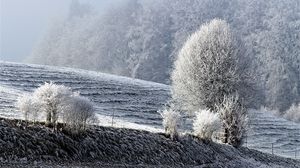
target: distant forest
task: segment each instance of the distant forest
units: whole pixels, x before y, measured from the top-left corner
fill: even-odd
[[[249,66],[256,80],[257,90],[254,107],[266,106],[281,111],[285,111],[293,104],[299,103],[300,99],[300,0],[294,0],[174,0],[124,0],[121,4],[113,5],[104,12],[98,12],[93,6],[73,0],[71,4],[68,17],[56,21],[46,32],[28,59],[28,62],[42,64],[73,67],[93,70],[168,84],[170,83],[170,73],[173,68],[173,63],[186,39],[203,24],[215,18],[219,18],[227,21],[240,42],[245,47],[245,53],[249,59]]]

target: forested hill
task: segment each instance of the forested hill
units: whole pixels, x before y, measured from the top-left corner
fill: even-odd
[[[300,101],[300,0],[200,0],[124,0],[120,4],[111,6],[109,10],[99,12],[91,6],[73,1],[70,7],[69,17],[59,20],[51,26],[35,48],[27,61],[41,64],[62,65],[99,71],[164,83],[169,83],[169,75],[172,69],[174,59],[189,35],[197,30],[201,25],[214,18],[219,18],[227,21],[247,51],[246,53],[252,62],[250,64],[252,72],[257,78],[257,92],[261,93],[257,98],[257,106],[263,105],[283,111],[289,108],[292,104]]]

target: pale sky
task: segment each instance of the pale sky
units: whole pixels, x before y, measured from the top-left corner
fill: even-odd
[[[67,16],[68,12],[69,6],[72,0],[0,0],[0,60],[17,62],[21,62],[30,54],[32,49],[47,28],[52,22],[54,20],[58,18],[63,18]],[[108,4],[114,3],[118,3],[122,0],[80,0],[80,2],[86,2],[90,3],[93,7],[100,11],[106,8]]]
[[[0,0],[0,29],[1,33],[0,40],[0,60],[11,61],[21,61],[30,54],[32,48],[42,33],[54,18],[59,17],[63,17],[67,14],[69,5],[71,0]]]

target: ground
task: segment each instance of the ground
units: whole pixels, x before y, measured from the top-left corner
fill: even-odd
[[[256,167],[272,167],[293,168],[300,167],[300,161],[295,160],[264,153],[243,147],[237,148],[228,145],[211,142],[207,142],[190,135],[182,135],[176,140],[172,140],[163,133],[154,133],[146,131],[130,129],[95,126],[91,126],[86,133],[79,135],[72,135],[62,129],[53,132],[53,128],[47,127],[42,123],[33,124],[17,119],[11,120],[2,118],[0,121],[0,136],[2,137],[0,141],[0,158],[2,166],[24,167],[25,166],[29,167],[40,166],[45,167],[55,165],[59,167],[77,167],[95,167],[99,166],[104,167],[155,167],[159,166],[182,167],[191,167],[195,166],[202,167]]]

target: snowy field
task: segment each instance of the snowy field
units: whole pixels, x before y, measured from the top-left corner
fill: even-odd
[[[88,97],[95,103],[97,110],[97,115],[99,118],[101,125],[133,128],[138,129],[142,129],[152,131],[162,131],[161,118],[157,111],[166,103],[170,96],[170,91],[168,86],[166,85],[110,75],[90,71],[67,68],[58,68],[56,67],[9,63],[0,62],[0,116],[10,118],[22,118],[22,115],[13,107],[17,97],[21,94],[32,91],[32,90],[45,82],[53,81],[58,84],[62,84],[71,87],[74,91],[78,91],[84,96]],[[250,121],[251,129],[248,134],[245,146],[265,152],[272,153],[272,143],[273,145],[273,153],[282,156],[300,159],[300,125],[274,116],[270,113],[260,112],[262,111],[250,110]]]

